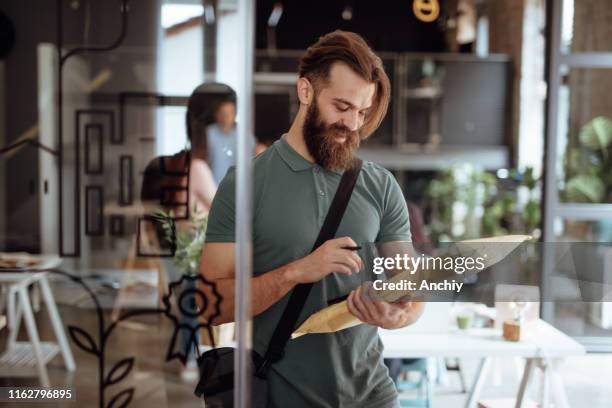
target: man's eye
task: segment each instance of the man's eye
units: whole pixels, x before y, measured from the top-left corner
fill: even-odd
[[[359,113],[361,117],[365,117],[367,114],[367,112],[362,111],[360,112]]]
[[[349,108],[348,107],[344,108],[342,108],[339,106],[335,107],[339,110],[337,111],[343,112],[347,112]]]

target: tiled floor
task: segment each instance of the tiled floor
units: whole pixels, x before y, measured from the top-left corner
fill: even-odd
[[[107,347],[107,365],[129,356],[135,356],[135,364],[131,373],[124,382],[111,386],[106,395],[107,404],[113,395],[129,387],[135,387],[134,398],[130,406],[134,408],[201,407],[200,403],[193,395],[193,384],[184,383],[180,377],[180,365],[177,361],[165,362],[165,355],[172,328],[168,320],[161,316],[134,318],[128,327],[119,327],[109,340]],[[561,370],[571,407],[607,408],[612,406],[612,355],[596,354],[567,360]],[[96,407],[98,399],[98,366],[95,357],[79,349],[71,342],[78,369],[71,375],[62,368],[60,358],[55,358],[50,367],[50,378],[54,386],[68,386],[76,388],[77,402],[50,405],[38,403],[32,406]],[[483,389],[482,397],[510,397],[516,393],[519,380],[514,360],[499,360],[497,370],[493,369]],[[462,407],[467,396],[461,393],[457,373],[451,372],[448,376],[448,384],[436,386],[433,407]],[[73,306],[60,306],[60,311],[65,325],[73,324],[93,333],[97,326],[92,309],[80,309]],[[36,379],[12,378],[1,378],[0,386],[36,386]],[[36,314],[42,338],[50,338],[51,329],[44,310]],[[476,360],[462,360],[464,374],[469,386],[475,373]],[[529,390],[529,396],[537,401],[539,379],[536,375]],[[5,328],[0,334],[0,348],[4,348],[7,332]],[[2,407],[22,408],[29,405],[21,404],[2,404]],[[495,372],[499,373],[497,378],[493,377]]]
[[[124,381],[109,388],[106,395],[106,403],[117,393],[132,386],[136,390],[130,407],[156,408],[161,407],[202,407],[193,395],[194,385],[182,382],[180,376],[181,365],[177,361],[165,362],[168,343],[173,329],[167,319],[161,316],[134,318],[128,327],[119,327],[108,340],[106,360],[107,368],[113,363],[130,356],[136,357],[134,366],[130,374]],[[52,404],[56,407],[84,407],[97,406],[98,398],[98,366],[96,357],[81,350],[71,340],[71,347],[77,363],[77,372],[69,373],[63,368],[61,357],[56,357],[49,367],[49,375],[53,387],[71,387],[76,389],[77,403]],[[76,325],[93,334],[97,329],[97,320],[92,309],[81,309],[70,306],[58,306],[64,325]],[[44,310],[36,314],[39,329],[43,340],[53,340],[52,331]],[[0,378],[0,386],[37,386],[37,379],[16,378]],[[7,333],[6,328],[0,334],[0,347],[4,349]],[[12,407],[21,408],[25,407],[24,403],[17,404],[0,404],[4,407]],[[36,403],[35,407],[42,407],[47,404]],[[107,323],[110,316],[106,315]]]

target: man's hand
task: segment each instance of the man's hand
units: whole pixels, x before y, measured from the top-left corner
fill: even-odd
[[[252,312],[254,316],[263,312],[285,295],[297,284],[302,283],[315,282],[334,272],[349,274],[358,272],[362,265],[362,261],[354,251],[341,248],[348,246],[356,246],[355,242],[347,237],[327,241],[308,256],[281,266],[275,269],[259,275],[251,279],[252,297]],[[215,283],[217,291],[221,296],[223,300],[220,305],[221,314],[215,317],[214,324],[219,324],[234,321],[235,271],[235,243],[207,243],[203,248],[200,267],[200,273],[210,281]],[[214,299],[217,294],[213,293],[209,285],[202,285],[201,289],[206,295],[208,299]],[[210,319],[216,308],[209,307],[204,316],[205,321]]]
[[[343,237],[326,241],[312,253],[298,260],[291,263],[290,267],[291,279],[297,283],[310,283],[319,281],[329,274],[336,272],[350,275],[359,271],[363,265],[362,261],[355,251],[342,248],[357,245],[350,237]]]
[[[393,329],[403,327],[412,324],[421,316],[424,307],[424,303],[411,301],[400,300],[392,303],[381,300],[374,290],[370,282],[368,282],[351,292],[347,300],[349,311],[360,320],[365,323],[387,329]]]

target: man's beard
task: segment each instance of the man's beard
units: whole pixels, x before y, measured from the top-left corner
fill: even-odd
[[[358,131],[352,131],[342,124],[336,123],[327,125],[321,121],[316,99],[308,109],[303,127],[303,136],[307,147],[314,160],[325,169],[335,171],[344,170],[350,167],[353,161],[354,151],[359,147],[360,139]],[[346,138],[344,142],[339,142],[335,139],[340,136]]]

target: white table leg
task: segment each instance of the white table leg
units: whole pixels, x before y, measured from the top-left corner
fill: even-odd
[[[541,388],[541,404],[542,408],[548,408],[550,403],[550,376],[552,368],[548,366],[547,362],[541,362],[542,381]]]
[[[534,359],[528,358],[526,362],[523,374],[519,388],[515,404],[515,408],[521,408],[524,398],[528,383],[529,383],[529,379],[533,370]]]
[[[42,295],[49,314],[56,338],[63,356],[64,362],[67,370],[74,371],[76,368],[75,362],[67,339],[65,333],[61,319],[59,314],[46,276],[40,278],[39,284],[42,291]]]
[[[480,360],[474,382],[471,389],[467,400],[464,408],[472,408],[480,394],[482,387],[484,384],[486,373],[491,362],[491,357],[485,357]]]
[[[40,290],[39,286],[34,283],[32,285],[32,294],[31,292],[32,305],[33,311],[36,313],[40,311]]]
[[[17,292],[11,288],[9,292],[8,301],[9,336],[7,345],[9,349],[13,346],[17,339],[18,334],[22,317],[22,312],[21,308],[20,303],[17,303]]]
[[[42,387],[49,387],[50,383],[45,363],[43,358],[41,346],[36,325],[30,303],[27,287],[24,286],[19,289],[19,297],[22,309],[30,342],[32,346],[37,362],[37,366],[40,382]]]
[[[550,372],[550,385],[552,393],[551,393],[554,403],[555,408],[569,408],[570,406],[568,398],[565,389],[562,378],[558,370],[561,361],[552,361],[552,367],[549,368]]]
[[[513,358],[515,373],[515,379],[520,379],[524,370],[524,365],[525,361],[519,357],[515,357]]]
[[[503,380],[502,375],[502,369],[501,360],[498,356],[492,359],[493,373],[492,375],[493,377],[492,381],[494,386],[499,386],[501,385]]]
[[[10,287],[7,296],[7,311],[8,325],[10,330],[14,325],[15,319],[15,305],[16,299],[15,301],[16,292],[17,291]]]
[[[5,298],[9,297],[8,296],[8,290],[6,286],[2,285],[0,285],[0,313],[1,315],[4,311],[5,307]]]
[[[435,369],[436,367],[434,379],[437,385],[448,385],[449,381],[448,375],[448,371],[446,367],[446,363],[444,357],[436,357],[435,360]]]

